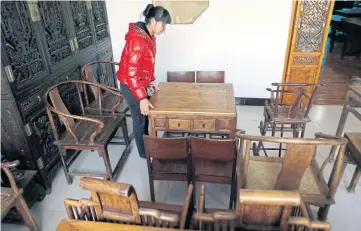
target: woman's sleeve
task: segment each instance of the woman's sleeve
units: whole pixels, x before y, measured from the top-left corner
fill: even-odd
[[[142,44],[140,41],[135,39],[136,40],[129,40],[126,45],[126,49],[129,53],[128,52],[126,63],[128,64],[127,67],[127,75],[126,73],[127,78],[128,86],[137,100],[141,100],[147,98],[147,93],[143,86],[142,86],[141,82],[139,78],[140,68],[140,63],[143,57],[143,53]]]

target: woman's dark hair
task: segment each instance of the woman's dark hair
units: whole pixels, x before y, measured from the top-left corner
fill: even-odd
[[[166,24],[170,24],[171,22],[171,17],[168,11],[164,7],[160,6],[155,6],[152,4],[148,4],[146,8],[143,12],[143,14],[145,17],[145,22],[148,23],[149,23],[150,19],[153,18],[154,18],[156,22],[158,22],[160,21]]]

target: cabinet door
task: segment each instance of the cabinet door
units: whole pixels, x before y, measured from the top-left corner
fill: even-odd
[[[68,25],[69,21],[65,19],[67,19],[66,7],[64,2],[56,1],[38,1],[37,4],[38,9],[41,19],[41,23],[42,27],[40,32],[45,39],[46,43],[44,44],[51,70],[53,71],[57,70],[61,67],[67,65],[75,60],[75,47],[74,42],[71,36],[70,26]]]
[[[96,46],[95,37],[92,29],[92,25],[90,11],[91,5],[89,1],[68,1],[70,23],[75,34],[75,49],[77,49],[80,60],[85,58],[90,55],[94,55],[95,50]]]
[[[45,57],[43,50],[41,48],[41,37],[38,30],[39,22],[36,13],[30,14],[30,10],[34,3],[29,1],[2,1],[1,6],[2,54],[2,62],[13,91],[15,97],[31,89],[35,82],[37,82],[49,74]]]
[[[97,43],[97,47],[101,47],[105,45],[110,42],[110,34],[108,24],[106,5],[105,1],[91,1],[91,8],[94,25],[95,32]]]

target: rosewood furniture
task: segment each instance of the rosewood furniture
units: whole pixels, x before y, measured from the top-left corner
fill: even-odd
[[[155,92],[150,101],[155,107],[149,111],[149,135],[155,137],[158,131],[201,133],[221,134],[228,135],[233,139],[236,129],[236,113],[234,93],[232,84],[183,83],[159,83],[160,91]]]
[[[306,124],[312,120],[309,117],[309,113],[312,106],[316,90],[322,84],[294,83],[272,83],[272,85],[276,89],[267,88],[266,90],[272,93],[270,99],[265,101],[264,112],[264,121],[261,121],[259,126],[261,135],[265,137],[267,131],[271,131],[271,135],[274,136],[276,132],[280,132],[280,137],[283,137],[284,132],[292,132],[294,139],[298,137],[303,138],[305,133]],[[279,158],[283,149],[281,143],[277,149],[276,147],[270,148],[265,148],[262,141],[257,144],[253,142],[253,153],[258,156],[261,147],[266,157],[268,155],[266,150],[274,151],[278,150]],[[291,98],[292,100],[290,104],[285,103],[285,98]]]
[[[184,137],[174,138],[164,138],[144,136],[144,141],[148,170],[150,190],[151,199],[154,203],[155,199],[154,190],[154,180],[182,181],[187,181],[188,185],[192,183],[192,164],[189,150],[188,138]]]
[[[9,168],[17,166],[21,163],[17,160],[16,161],[5,163],[1,163],[1,170],[4,171],[7,176],[11,186],[10,188],[6,187],[1,187],[1,219],[2,221],[12,207],[16,207],[22,217],[24,221],[31,231],[40,230],[25,201],[22,195],[24,190],[18,188],[13,175],[9,169]]]
[[[230,185],[230,196],[229,209],[234,208],[236,199],[236,174],[237,152],[236,139],[228,140],[220,140],[190,137],[190,150],[192,161],[192,181],[194,186],[198,182],[205,182],[222,184],[226,184]]]
[[[341,56],[342,60],[345,56],[355,56],[359,60],[361,56],[361,42],[360,44],[361,38],[361,18],[342,18],[341,20],[342,20],[343,29],[346,34],[346,38],[344,42]],[[360,14],[360,17],[361,17],[361,10],[359,10]]]
[[[104,177],[111,180],[124,164],[130,152],[129,143],[125,135],[125,149],[113,172],[112,172],[107,146],[120,126],[122,128],[123,134],[127,134],[127,127],[124,115],[115,114],[115,110],[121,101],[121,94],[111,90],[103,85],[85,81],[77,80],[62,82],[54,85],[47,90],[44,97],[44,101],[51,126],[60,154],[60,157],[68,184],[72,183],[72,175],[91,175]],[[70,158],[66,158],[66,149],[79,150],[93,150],[98,151],[100,157],[103,158],[106,170],[106,174],[99,174],[81,173],[69,172],[69,168],[79,154],[74,155]],[[87,86],[97,87],[99,91],[102,90],[118,96],[118,100],[112,108],[112,113],[106,115],[102,113],[102,108],[99,108],[99,115],[84,115],[85,112],[82,91],[87,92]],[[60,94],[62,90],[70,88],[75,86],[78,96],[71,99],[82,107],[80,115],[76,115],[66,107]],[[65,124],[66,132],[61,132],[55,123],[53,114],[57,115],[61,121]],[[48,102],[50,98],[51,103]]]
[[[66,219],[62,219],[59,224],[56,230],[57,231],[80,231],[78,230],[87,231],[180,231],[180,229],[170,228],[155,227],[135,225],[119,224],[115,223],[101,222],[97,222],[80,220]]]
[[[185,82],[194,83],[195,81],[195,71],[168,71],[167,74],[167,82]]]
[[[241,151],[245,147],[244,155],[238,155],[237,170],[238,168],[237,177],[240,181],[238,188],[243,189],[272,190],[298,190],[306,204],[314,205],[320,207],[317,217],[321,220],[326,220],[330,206],[335,203],[334,198],[346,166],[344,153],[346,148],[347,138],[337,139],[282,138],[244,135],[237,133],[237,137],[241,139]],[[271,157],[251,156],[251,145],[252,141],[265,142],[275,145],[282,144],[287,148],[283,158],[277,157]],[[315,159],[318,146],[329,146],[333,149],[338,151],[336,160],[332,169],[332,173],[327,182],[323,174],[325,163],[329,163],[327,158],[320,169]]]
[[[190,221],[193,209],[193,198],[192,194],[193,188],[192,184],[189,185],[186,197],[185,197],[183,206],[149,202],[143,201],[138,201],[136,193],[132,185],[124,183],[114,182],[85,177],[80,179],[80,187],[91,192],[91,199],[83,199],[79,200],[67,199],[64,201],[67,214],[70,219],[94,221],[105,221],[148,226],[167,227],[172,228],[176,227],[182,229],[187,227]]]
[[[2,150],[6,150],[8,160],[20,160],[19,170],[37,170],[35,187],[24,188],[24,197],[27,201],[26,195],[37,194],[51,193],[51,184],[58,170],[61,166],[61,162],[58,148],[54,143],[54,138],[42,99],[45,91],[52,85],[67,80],[81,79],[81,67],[87,63],[96,60],[113,60],[112,46],[108,24],[106,1],[1,1],[1,119],[2,123],[1,136]],[[74,107],[81,107],[74,104],[71,99],[77,95],[77,91],[64,91],[63,99],[68,102]],[[56,118],[54,122],[58,124],[61,129],[65,129],[64,125]],[[68,150],[66,155],[72,155],[74,151]]]
[[[237,230],[280,230],[284,231],[291,230],[312,230],[314,229],[328,231],[330,230],[330,224],[325,221],[313,221],[310,214],[305,205],[299,193],[291,191],[277,191],[247,190],[241,189],[238,195],[239,199],[235,210],[209,211],[205,208],[205,200],[204,187],[202,186],[199,202],[198,212],[193,215],[192,225],[201,230],[228,230],[232,231]]]
[[[87,81],[100,84],[105,85],[112,90],[121,93],[121,90],[116,87],[117,85],[116,81],[113,77],[115,74],[115,66],[119,66],[119,63],[111,61],[95,61],[87,64],[82,68],[82,75],[84,80]],[[96,87],[91,87],[91,98],[87,93],[86,97],[85,108],[86,114],[93,114],[97,115],[100,107],[102,108],[102,112],[107,113],[112,113],[112,107],[119,101],[119,97],[106,91],[105,92],[100,90]],[[121,104],[115,109],[115,113],[127,116],[127,117],[131,117],[131,115],[126,113],[129,112],[129,107],[126,102],[123,96],[121,96]],[[132,134],[124,134],[123,137],[114,136],[119,139],[124,139],[125,135],[131,140],[135,137],[133,133]],[[119,142],[119,144],[124,144],[124,142]]]

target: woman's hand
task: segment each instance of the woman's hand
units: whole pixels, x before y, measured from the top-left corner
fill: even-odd
[[[161,90],[160,89],[158,83],[154,81],[152,81],[149,86],[149,87],[152,92],[157,91]]]
[[[154,108],[154,106],[147,100],[149,99],[144,99],[140,100],[140,108],[141,114],[146,115],[146,117],[149,113],[149,107]]]

